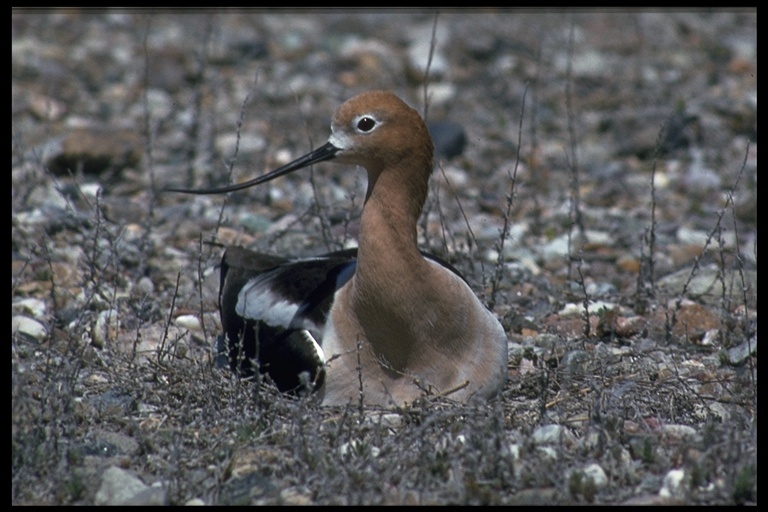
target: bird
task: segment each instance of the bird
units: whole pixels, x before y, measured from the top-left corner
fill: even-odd
[[[427,197],[434,152],[432,138],[421,115],[391,91],[377,90],[357,94],[340,105],[332,116],[330,136],[325,144],[273,171],[245,182],[219,188],[189,189],[168,187],[168,191],[201,194],[227,193],[258,185],[314,164],[327,161],[364,167],[368,180],[359,228],[358,247],[312,257],[296,258],[269,254],[235,246],[225,248],[220,267],[219,309],[230,367],[241,375],[268,375],[281,391],[316,395],[325,406],[355,403],[387,407],[407,406],[425,396],[438,395],[460,402],[491,399],[500,393],[507,378],[507,337],[500,322],[479,299],[459,271],[444,260],[418,249],[417,224]]]

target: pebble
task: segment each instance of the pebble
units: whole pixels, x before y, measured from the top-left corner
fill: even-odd
[[[727,360],[730,364],[736,365],[743,364],[746,360],[748,358],[753,355],[757,356],[757,338],[756,336],[738,345],[727,350],[726,354]]]
[[[585,477],[591,479],[597,489],[601,489],[607,486],[608,482],[608,478],[603,468],[599,464],[595,463],[591,463],[583,468],[582,471]]]
[[[174,322],[178,327],[195,331],[201,331],[202,325],[198,316],[194,315],[180,315],[174,319]]]
[[[103,465],[114,452],[121,460],[86,486],[82,502],[98,504],[164,504],[169,499],[156,480],[164,455],[177,448],[189,471],[179,471],[178,503],[217,505],[213,488],[232,470],[231,484],[239,468],[228,462],[248,447],[261,447],[234,503],[291,504],[376,503],[380,483],[365,476],[385,474],[394,441],[414,442],[396,456],[398,488],[387,492],[408,504],[489,501],[550,504],[566,499],[551,481],[576,470],[602,483],[609,472],[616,488],[599,493],[606,505],[627,498],[643,504],[687,504],[688,474],[673,466],[675,453],[701,441],[702,423],[718,416],[724,425],[743,423],[744,405],[717,398],[752,384],[743,366],[756,356],[756,244],[757,164],[756,125],[756,16],[749,13],[647,13],[628,31],[621,13],[587,14],[577,20],[573,56],[564,55],[570,22],[528,13],[440,11],[428,92],[430,130],[453,187],[433,186],[424,247],[448,255],[482,297],[489,297],[500,229],[522,120],[520,168],[494,313],[503,316],[510,338],[510,377],[497,418],[503,456],[514,460],[514,492],[497,480],[487,464],[495,455],[475,450],[484,416],[450,407],[428,416],[409,410],[357,416],[356,409],[330,412],[278,401],[254,413],[251,387],[228,388],[236,381],[227,370],[212,369],[190,388],[176,388],[181,409],[154,395],[186,377],[187,363],[209,364],[211,340],[194,341],[221,331],[216,312],[220,246],[199,246],[199,237],[285,253],[323,250],[317,212],[326,213],[333,241],[357,221],[366,185],[361,171],[323,164],[316,173],[331,184],[315,189],[303,175],[276,180],[265,190],[211,197],[181,197],[158,192],[163,185],[184,182],[190,165],[199,184],[219,183],[237,142],[237,121],[244,115],[234,176],[242,180],[289,160],[324,142],[332,109],[352,93],[371,87],[393,88],[419,111],[434,16],[410,11],[395,18],[381,13],[264,14],[200,16],[153,15],[151,23],[131,13],[101,15],[69,10],[40,17],[14,11],[12,25],[12,253],[13,393],[34,398],[23,403],[56,405],[47,390],[74,391],[75,425],[65,409],[29,408],[32,415],[11,421],[14,435],[35,424],[53,428],[60,449],[92,448]],[[568,67],[572,76],[583,219],[588,230],[581,265],[590,299],[614,309],[617,341],[583,337],[582,304],[570,297],[573,267],[569,268],[571,150],[563,95]],[[748,304],[730,267],[726,280],[732,310],[722,312],[718,239],[701,253],[718,211],[745,155],[747,160],[735,197],[738,244],[730,217],[721,238],[730,256],[740,252]],[[640,316],[626,317],[644,266],[644,231],[650,224],[650,167],[656,166],[656,301]],[[628,441],[608,438],[608,452],[597,453],[596,429],[627,418],[623,407],[648,390],[644,403]],[[89,328],[97,340],[76,363],[83,370],[59,381],[69,357],[38,342],[73,340]],[[295,419],[322,430],[306,430],[315,467],[356,472],[328,490],[325,477],[297,458]],[[673,425],[656,391],[704,397]],[[31,482],[20,493],[49,504],[72,504],[66,486],[50,497],[43,482]],[[667,307],[678,308],[678,322],[697,334],[669,345],[664,336]],[[418,444],[449,454],[445,467],[418,467]],[[720,322],[739,305],[747,328],[730,339]],[[588,423],[586,411],[599,402],[605,424]],[[610,361],[606,376],[589,374],[591,360]],[[96,424],[128,427],[113,437],[95,431]],[[617,81],[640,47],[643,62]],[[49,457],[80,471],[65,451]],[[749,458],[755,445],[742,435],[738,445]],[[346,440],[345,467],[331,468]],[[584,377],[583,396],[564,387]],[[135,355],[125,367],[113,348]],[[675,95],[686,105],[653,101]],[[328,431],[346,436],[326,445]],[[145,85],[144,58],[154,71]],[[717,485],[717,500],[729,498],[721,483]],[[657,157],[661,124],[668,128]],[[174,299],[176,319],[165,325]],[[684,286],[689,303],[677,304]],[[200,297],[199,266],[206,276]],[[215,481],[198,481],[199,470]],[[524,111],[521,95],[530,82]],[[735,402],[754,404],[747,394]],[[168,357],[156,358],[161,343]]]
[[[533,442],[539,445],[543,445],[552,444],[559,445],[561,444],[567,447],[573,446],[576,442],[576,439],[572,432],[567,427],[557,424],[541,425],[535,429],[532,435]]]
[[[435,154],[437,158],[450,159],[461,155],[466,144],[466,132],[461,124],[449,121],[443,121],[441,122],[432,122],[428,123],[428,128],[432,137],[435,148]],[[464,186],[467,182],[466,178],[461,181],[451,180],[453,185],[459,187]]]
[[[311,494],[307,488],[301,487],[290,487],[280,491],[279,495],[280,503],[281,505],[290,506],[308,506],[313,504]]]
[[[30,298],[23,298],[21,299],[17,299],[13,301],[13,308],[30,314],[37,319],[42,318],[46,312],[46,303],[40,299]]]
[[[12,335],[18,333],[26,335],[38,341],[42,341],[47,337],[48,333],[47,329],[43,324],[36,320],[22,315],[12,316]]]
[[[80,169],[87,174],[99,174],[109,169],[120,170],[126,167],[134,167],[140,160],[144,146],[136,130],[130,129],[117,128],[110,126],[86,126],[71,129],[61,140],[59,149],[47,158],[47,165],[54,173],[64,175],[70,172],[76,172]]]
[[[667,498],[682,497],[685,491],[684,490],[683,481],[687,475],[683,469],[672,469],[665,475],[662,486],[658,493],[660,497]]]
[[[97,316],[95,324],[92,333],[92,342],[96,347],[103,348],[109,342],[114,341],[117,337],[120,328],[119,313],[116,309],[110,309],[100,312]]]
[[[166,491],[161,488],[147,486],[143,482],[126,470],[112,466],[105,471],[102,477],[101,484],[94,498],[94,504],[98,506],[124,506],[128,505],[139,506],[157,506],[166,504]]]

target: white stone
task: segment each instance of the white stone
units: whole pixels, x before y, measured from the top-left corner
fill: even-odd
[[[673,469],[667,473],[667,474],[664,478],[662,486],[659,492],[659,496],[666,498],[676,497],[680,497],[683,493],[682,483],[685,476],[685,471],[681,469]]]
[[[19,315],[12,317],[12,335],[15,333],[22,333],[35,339],[35,340],[42,341],[48,334],[45,326],[36,320],[22,315]]]
[[[200,320],[196,315],[179,315],[174,321],[177,326],[189,330],[194,331],[198,331],[202,328]]]
[[[25,298],[13,301],[13,307],[19,310],[32,314],[34,318],[40,318],[46,313],[46,305],[44,301],[33,298]]]

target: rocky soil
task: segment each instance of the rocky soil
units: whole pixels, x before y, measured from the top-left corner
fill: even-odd
[[[702,11],[426,11],[12,11],[12,504],[756,504],[757,439],[756,10]],[[501,398],[484,405],[462,405],[432,396],[398,410],[320,407],[310,399],[291,399],[235,378],[216,358],[218,263],[223,244],[237,244],[282,254],[314,254],[354,244],[366,182],[362,171],[328,164],[229,196],[188,196],[163,192],[162,186],[217,186],[259,175],[325,142],[334,107],[359,91],[390,88],[427,116],[438,148],[437,164],[419,235],[421,245],[456,265],[504,325],[509,337],[509,379]]]

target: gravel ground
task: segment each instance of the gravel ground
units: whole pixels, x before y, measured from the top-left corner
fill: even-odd
[[[492,10],[434,11],[12,11],[12,504],[757,504],[756,304],[756,11],[514,11]],[[509,337],[509,379],[501,398],[485,405],[463,405],[432,397],[398,410],[320,407],[311,400],[294,400],[236,379],[216,358],[218,262],[223,244],[237,244],[282,254],[313,254],[354,244],[366,181],[361,171],[329,165],[226,197],[163,193],[163,185],[208,186],[249,179],[326,141],[331,113],[343,100],[368,89],[391,89],[427,115],[440,153],[419,234],[421,245],[456,265],[504,325]]]

